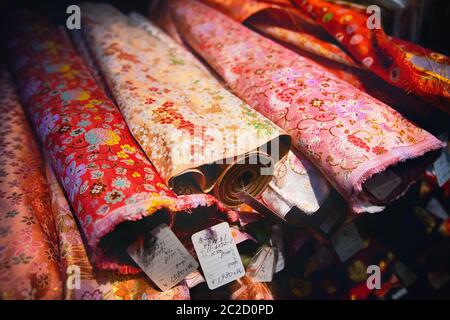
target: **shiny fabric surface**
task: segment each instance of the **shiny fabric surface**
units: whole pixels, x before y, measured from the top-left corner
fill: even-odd
[[[215,10],[195,1],[172,1],[174,19],[182,36],[222,77],[237,94],[258,111],[286,130],[293,138],[293,144],[316,165],[337,190],[348,200],[355,212],[374,212],[382,210],[383,205],[399,197],[435,157],[433,153],[423,159],[423,166],[412,165],[407,168],[420,167],[417,172],[411,172],[410,176],[403,177],[400,185],[386,199],[374,199],[363,187],[366,181],[389,167],[401,163],[409,164],[407,160],[425,155],[431,151],[441,149],[443,144],[432,135],[414,125],[388,106],[362,92],[331,74],[309,59],[297,55],[293,52],[253,32]]]

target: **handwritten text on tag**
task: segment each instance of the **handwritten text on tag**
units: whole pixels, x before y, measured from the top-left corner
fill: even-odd
[[[273,275],[275,271],[275,251],[273,247],[268,246],[264,246],[251,260],[247,269],[247,272],[254,282],[268,282],[272,281]]]
[[[166,224],[162,224],[152,230],[148,236],[140,239],[128,247],[127,251],[130,256],[158,287],[164,291],[168,290],[181,281],[190,273],[198,268],[198,264],[179,240]]]
[[[245,275],[245,271],[234,240],[231,233],[228,223],[224,222],[196,233],[192,235],[192,241],[205,277],[210,290],[217,288],[235,280]]]
[[[346,225],[333,236],[332,241],[333,246],[341,262],[344,262],[359,251],[363,246],[363,241],[358,232],[355,225],[351,223]]]

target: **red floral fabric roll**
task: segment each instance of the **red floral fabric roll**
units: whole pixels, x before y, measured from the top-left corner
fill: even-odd
[[[98,268],[117,270],[122,273],[134,273],[139,272],[126,253],[126,248],[138,237],[147,232],[157,218],[171,224],[171,212],[188,211],[200,206],[211,206],[218,203],[214,197],[207,195],[176,196],[164,183],[157,172],[132,137],[118,109],[97,85],[63,34],[44,19],[27,13],[22,13],[12,17],[4,27],[6,31],[5,44],[7,53],[10,58],[14,77],[20,87],[20,95],[55,172],[62,184],[92,250],[92,257]],[[132,224],[123,222],[141,220],[142,224]],[[149,215],[155,216],[153,220],[143,219]]]
[[[77,226],[72,210],[64,193],[51,168],[46,164],[46,175],[51,202],[51,209],[45,213],[53,217],[55,225],[53,229],[57,232],[57,240],[61,269],[61,276],[65,284],[64,289],[64,299],[71,300],[163,300],[190,300],[188,286],[183,282],[166,292],[162,292],[149,282],[147,276],[143,274],[138,276],[131,277],[110,272],[96,272],[88,258],[88,251],[84,245],[82,236]],[[74,274],[79,271],[79,279],[75,279]]]
[[[450,59],[444,55],[431,51],[411,43],[387,36],[381,27],[368,28],[368,22],[370,15],[363,10],[358,10],[352,7],[321,0],[293,0],[301,12],[310,17],[326,30],[358,61],[362,63],[365,67],[379,76],[389,83],[400,88],[420,94],[440,96],[450,98]],[[449,112],[449,109],[443,111]]]

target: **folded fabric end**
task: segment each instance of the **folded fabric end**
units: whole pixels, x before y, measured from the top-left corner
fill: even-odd
[[[126,254],[126,249],[133,241],[146,232],[149,232],[154,225],[145,223],[142,227],[132,226],[136,231],[131,238],[124,230],[120,230],[121,224],[129,222],[144,223],[142,220],[158,213],[167,213],[161,221],[166,222],[169,226],[173,224],[176,213],[189,213],[198,208],[202,207],[206,208],[214,206],[218,212],[227,213],[229,210],[220,203],[215,197],[205,194],[182,195],[176,198],[170,197],[163,198],[159,196],[152,199],[148,199],[140,203],[122,207],[110,213],[103,219],[96,222],[93,230],[94,233],[89,242],[90,246],[93,248],[92,255],[92,259],[96,268],[103,271],[112,271],[126,275],[131,275],[140,273],[141,271],[138,267],[131,264],[131,260],[125,261],[112,257],[105,251],[111,244],[115,252],[119,251],[123,254]],[[114,246],[120,241],[120,248]]]
[[[351,201],[351,208],[354,213],[374,213],[383,211],[385,207],[383,206],[372,204],[360,198],[363,192],[364,184],[377,174],[384,172],[390,168],[400,164],[404,164],[409,161],[419,158],[428,154],[431,155],[426,159],[424,159],[423,167],[425,168],[435,160],[439,155],[438,151],[443,149],[447,145],[433,136],[411,147],[402,147],[392,150],[380,159],[376,159],[376,164],[374,161],[370,161],[360,168],[359,172],[363,172],[353,184],[353,195],[355,200]],[[417,174],[408,177],[408,180],[402,182],[403,188],[392,197],[390,198],[388,202],[392,202],[398,199],[404,195],[412,184],[419,178],[423,170],[417,170]]]

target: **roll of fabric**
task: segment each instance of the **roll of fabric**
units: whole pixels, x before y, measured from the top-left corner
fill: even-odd
[[[25,13],[13,15],[3,27],[4,33],[5,51],[10,59],[13,76],[18,84],[21,98],[58,178],[61,182],[92,251],[92,257],[97,268],[117,270],[121,273],[135,273],[139,271],[126,253],[126,248],[137,238],[148,232],[154,223],[161,221],[171,224],[172,213],[189,212],[198,207],[209,207],[218,203],[211,195],[190,195],[177,197],[166,185],[131,135],[118,109],[96,84],[66,38],[57,28],[38,16]]]
[[[99,87],[107,94],[109,98],[113,99],[112,95],[107,85],[98,68],[96,63],[93,58],[91,53],[83,38],[81,31],[76,29],[74,30],[68,31],[64,28],[60,28],[61,32],[70,38],[74,46],[77,53],[80,57],[94,79]]]
[[[278,26],[262,23],[252,23],[251,26],[262,33],[288,43],[296,46],[303,50],[345,65],[353,67],[359,67],[350,56],[337,46],[331,43],[322,40],[312,35],[302,31],[295,31]]]
[[[440,96],[450,98],[450,58],[405,41],[387,36],[380,25],[370,28],[369,26],[374,24],[372,13],[364,10],[359,10],[347,5],[338,3],[332,3],[322,0],[294,0],[293,3],[306,15],[313,19],[331,35],[358,61],[371,71],[389,83],[400,88],[420,94]],[[450,112],[447,108],[445,112]]]
[[[2,128],[1,154],[0,203],[1,212],[0,227],[2,231],[0,237],[1,256],[0,283],[0,295],[2,299],[149,299],[190,299],[189,290],[185,284],[181,284],[163,293],[152,287],[145,275],[131,278],[108,272],[97,273],[91,264],[81,235],[66,198],[50,167],[44,161],[9,77],[3,69],[0,73],[0,101],[2,101],[0,118],[4,124]]]
[[[381,26],[373,25],[377,21],[373,11],[367,11],[365,6],[360,5],[349,2],[336,2],[324,0],[300,0],[276,2],[263,0],[249,0],[244,6],[239,0],[201,0],[213,6],[239,22],[244,21],[266,33],[280,32],[275,28],[290,25],[297,31],[306,27],[307,33],[318,35],[321,40],[332,37],[346,50],[329,56],[326,51],[335,51],[332,47],[318,43],[316,39],[312,39],[314,44],[302,42],[302,45],[336,60],[337,55],[350,62],[347,52],[351,54],[351,59],[366,68],[392,85],[419,95],[449,97],[450,71],[450,60],[446,56],[421,47],[412,43],[386,35]],[[449,103],[433,99],[433,105],[449,113]],[[301,41],[305,33],[290,34],[290,40]],[[255,26],[253,18],[260,23],[271,23],[276,21],[276,25]],[[328,33],[328,38],[323,32]]]
[[[59,253],[47,186],[45,176],[45,168],[39,149],[11,81],[5,70],[1,68],[0,73],[0,138],[0,299],[4,300],[57,299],[61,299],[63,295],[63,288],[59,265]]]
[[[307,159],[296,150],[289,152],[275,165],[274,174],[268,186],[261,195],[261,197],[267,206],[275,213],[282,218],[295,206],[304,213],[311,214],[315,212],[319,209],[321,204],[328,196],[330,189],[329,185],[323,177]],[[165,44],[175,50],[179,50],[179,44],[174,41],[164,32],[143,16],[133,12],[129,17],[140,27],[141,27]],[[197,65],[202,68],[206,69],[203,64],[193,61]],[[297,187],[302,185],[302,188]]]
[[[216,70],[237,95],[258,111],[286,130],[293,138],[293,144],[316,165],[330,182],[350,203],[354,212],[378,212],[387,204],[403,195],[409,186],[436,157],[443,145],[438,139],[411,123],[390,107],[360,91],[329,73],[314,62],[295,53],[255,33],[217,11],[196,1],[175,0],[171,2],[175,23],[184,40]]]
[[[185,283],[180,284],[169,290],[162,292],[152,286],[145,275],[130,277],[109,272],[96,272],[88,258],[88,251],[85,246],[79,229],[71,208],[63,191],[51,167],[47,165],[45,169],[51,202],[51,210],[47,212],[54,219],[57,238],[59,256],[61,264],[61,275],[65,284],[64,299],[71,300],[183,300],[190,299],[189,290]]]
[[[296,31],[266,24],[251,24],[255,29],[280,42],[299,54],[308,58],[319,64],[329,72],[351,84],[358,89],[393,107],[402,114],[416,122],[423,123],[428,118],[438,112],[433,106],[434,102],[427,97],[410,94],[401,89],[391,85],[367,70],[347,64],[345,58],[349,55],[342,55],[345,51],[330,43],[321,40],[308,33],[301,31]]]
[[[221,202],[233,208],[243,203],[240,194],[243,189],[255,196],[262,192],[271,179],[270,167],[289,150],[290,137],[270,121],[260,115],[227,90],[201,66],[195,58],[181,47],[167,45],[162,41],[133,23],[131,19],[110,6],[102,4],[82,4],[84,31],[88,43],[130,130],[166,183],[178,194],[212,192]]]
[[[291,3],[280,6],[264,0],[254,0],[247,2],[247,6],[242,6],[240,0],[203,0],[204,3],[210,4],[234,19],[245,24],[271,38],[281,42],[300,54],[309,58],[320,64],[332,73],[363,91],[387,104],[392,106],[398,111],[418,123],[424,123],[427,117],[435,116],[437,118],[441,117],[436,109],[448,111],[450,105],[448,99],[415,90],[416,95],[410,93],[412,85],[408,85],[407,91],[393,83],[386,81],[377,76],[371,68],[366,68],[362,62],[354,59],[345,49],[347,43],[342,43],[333,38],[333,33],[329,34],[322,26],[324,24],[319,18],[317,22],[309,17]],[[422,75],[426,72],[433,74],[445,73],[445,62],[442,56],[413,44],[393,38],[383,44],[389,47],[404,47],[406,57],[424,61],[424,56],[429,56],[432,64],[428,66],[421,65],[422,71],[417,72]],[[399,83],[405,83],[409,68],[406,63],[401,63],[400,77],[393,79]],[[378,49],[379,44],[373,44],[375,53],[385,52],[386,57],[382,58],[384,67],[389,69],[393,66],[385,62],[393,59],[387,51]],[[346,2],[346,10],[364,14],[365,7]],[[171,16],[162,10],[163,17],[158,19],[158,23],[171,19]],[[170,35],[179,38],[176,28],[171,27]],[[431,77],[429,81],[439,86],[439,79]],[[170,24],[164,23],[162,27],[166,28]],[[394,76],[399,69],[395,66]],[[444,86],[446,82],[441,82]]]

